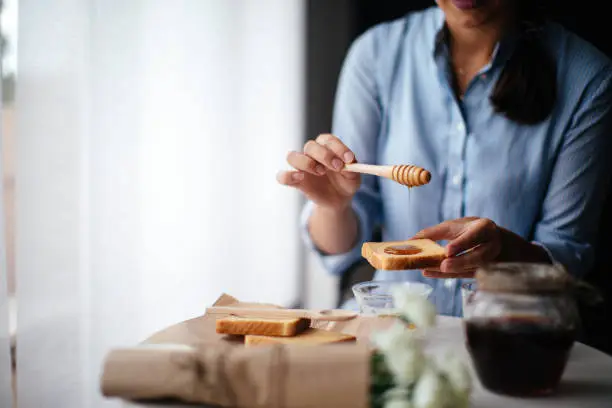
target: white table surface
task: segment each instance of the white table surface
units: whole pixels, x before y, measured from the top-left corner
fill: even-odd
[[[555,395],[539,398],[511,398],[494,394],[483,389],[474,373],[474,389],[472,397],[472,408],[538,408],[542,407],[567,408],[612,408],[612,357],[595,349],[580,343],[576,343],[572,352],[558,391]],[[428,333],[428,352],[434,353],[454,349],[468,361],[470,361],[465,345],[465,339],[461,324],[461,319],[441,316],[438,320],[438,326]],[[164,404],[141,404],[125,402],[123,408],[183,408],[196,405]],[[197,405],[202,408],[207,406]]]

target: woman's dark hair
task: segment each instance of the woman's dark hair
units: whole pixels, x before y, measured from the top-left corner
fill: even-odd
[[[545,20],[544,5],[535,6],[541,2],[532,0],[517,0],[516,4],[519,27],[519,38],[513,53],[507,61],[497,82],[490,98],[496,112],[503,114],[509,119],[518,123],[528,125],[534,125],[544,120],[552,113],[557,97],[557,69],[555,61],[545,48],[541,37]]]

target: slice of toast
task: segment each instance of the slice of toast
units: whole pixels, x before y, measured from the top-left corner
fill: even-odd
[[[277,336],[288,337],[297,335],[310,327],[310,320],[301,318],[278,319],[262,318],[246,318],[231,316],[222,318],[216,320],[216,332],[221,334],[236,335],[256,335]]]
[[[362,245],[362,256],[375,268],[381,270],[403,270],[418,269],[437,268],[446,256],[445,249],[434,241],[427,239],[415,239],[411,240],[387,242],[367,242]]]
[[[269,344],[287,344],[310,345],[317,345],[335,343],[351,342],[356,340],[356,337],[348,334],[313,328],[309,328],[303,332],[293,337],[279,337],[271,336],[249,335],[245,336],[245,347]]]

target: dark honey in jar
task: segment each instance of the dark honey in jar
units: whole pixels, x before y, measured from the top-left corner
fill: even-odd
[[[467,348],[479,380],[485,389],[498,394],[524,397],[549,395],[557,389],[560,383],[577,334],[578,316],[571,289],[573,280],[561,266],[538,264],[505,263],[489,265],[478,270],[476,276],[478,288],[464,308],[464,325]]]
[[[559,383],[565,368],[576,334],[574,329],[553,325],[544,318],[527,316],[507,316],[480,322],[474,321],[466,322],[466,332],[467,346],[477,373],[484,387],[496,393],[514,396],[533,396],[549,394],[555,390]]]

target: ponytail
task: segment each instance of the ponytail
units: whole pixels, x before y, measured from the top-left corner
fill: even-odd
[[[545,20],[543,10],[536,8],[533,0],[517,0],[519,24],[519,38],[512,54],[507,61],[490,97],[491,102],[496,112],[504,115],[509,119],[520,124],[529,125],[534,125],[545,120],[552,113],[557,97],[557,69],[555,61],[545,48],[541,37]]]

